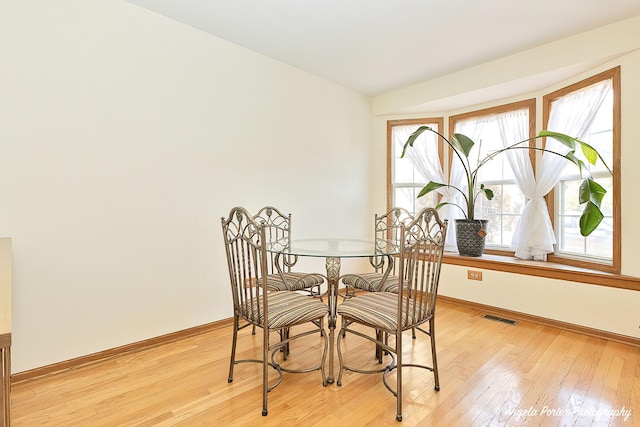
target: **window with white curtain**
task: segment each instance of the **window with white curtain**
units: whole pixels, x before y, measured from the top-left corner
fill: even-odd
[[[509,251],[512,240],[527,199],[519,188],[517,178],[506,152],[497,156],[478,171],[478,182],[493,190],[494,196],[490,202],[480,195],[476,204],[476,219],[489,219],[485,244],[487,250]],[[488,155],[507,146],[527,139],[530,135],[530,118],[535,116],[535,100],[526,101],[451,117],[451,125],[455,133],[463,133],[474,141],[475,145],[469,157],[473,168],[477,160],[484,158]],[[528,149],[518,150],[525,160],[530,165]],[[525,142],[522,147],[529,146]]]
[[[434,192],[419,198],[417,196],[425,185],[430,181],[441,181],[442,177],[442,164],[439,153],[440,151],[435,134],[428,132],[423,133],[419,139],[414,143],[414,147],[408,150],[405,156],[401,157],[404,145],[409,137],[419,126],[426,125],[437,131],[442,131],[442,119],[413,119],[405,120],[390,121],[388,131],[388,149],[390,153],[391,162],[389,170],[390,174],[390,194],[389,207],[402,207],[415,214],[425,207],[435,207],[438,202],[438,193]]]
[[[587,142],[599,151],[613,172],[613,177],[599,161],[595,167],[586,162],[589,172],[607,191],[601,207],[605,219],[593,233],[586,237],[580,236],[579,221],[581,210],[576,197],[581,180],[577,168],[573,165],[567,165],[561,170],[558,183],[550,196],[553,203],[553,220],[557,243],[555,255],[549,259],[558,262],[563,258],[578,261],[577,265],[584,266],[586,262],[611,266],[614,272],[619,268],[619,236],[619,219],[617,215],[619,200],[616,199],[619,172],[613,168],[619,160],[619,67],[545,96],[545,115],[548,116],[547,129],[569,134]],[[577,150],[575,155],[580,156],[581,152]]]
[[[475,141],[477,146],[469,158],[477,159],[479,149],[481,158],[512,143],[534,137],[540,128],[567,134],[587,142],[597,149],[613,173],[612,177],[600,163],[593,167],[586,162],[589,174],[607,190],[601,209],[605,217],[599,227],[587,238],[580,236],[578,223],[582,208],[578,203],[579,172],[575,165],[556,155],[526,150],[512,150],[497,157],[481,169],[478,180],[494,191],[493,201],[482,200],[476,207],[477,218],[490,219],[485,252],[525,259],[540,260],[620,274],[621,264],[621,246],[620,169],[621,134],[620,99],[621,95],[620,66],[542,96],[543,124],[536,129],[536,99],[530,99],[449,117],[448,133],[463,133]],[[420,199],[416,196],[427,182],[433,181],[462,186],[448,147],[436,142],[436,135],[426,132],[422,134],[426,139],[417,141],[410,155],[400,158],[404,144],[411,133],[421,125],[427,125],[443,133],[444,118],[387,121],[388,206],[402,206],[413,212],[440,202],[456,202],[457,192],[444,188]],[[562,152],[567,148],[550,137],[544,142],[536,138],[528,146]],[[449,205],[440,209],[442,218],[454,219],[462,217],[462,213]],[[447,250],[455,250],[455,227],[450,227],[447,237]]]

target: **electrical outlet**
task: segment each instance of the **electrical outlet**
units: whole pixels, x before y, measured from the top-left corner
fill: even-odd
[[[482,272],[480,271],[473,270],[469,270],[467,271],[468,275],[468,279],[471,280],[483,281],[482,280]]]

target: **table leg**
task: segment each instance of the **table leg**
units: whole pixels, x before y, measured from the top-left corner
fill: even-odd
[[[337,321],[337,308],[338,288],[340,273],[340,267],[341,261],[339,257],[326,257],[326,265],[328,288],[329,322],[329,369],[327,381],[329,383],[334,383],[334,359],[335,337],[335,332]]]

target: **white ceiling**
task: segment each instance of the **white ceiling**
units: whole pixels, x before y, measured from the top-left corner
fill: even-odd
[[[514,0],[192,0],[126,0],[133,3],[236,44],[371,96],[377,95],[486,62],[507,55],[640,14],[640,0],[531,0],[527,2]]]

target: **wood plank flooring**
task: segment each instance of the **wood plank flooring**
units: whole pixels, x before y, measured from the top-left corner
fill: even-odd
[[[336,385],[322,386],[320,373],[285,374],[282,384],[269,393],[269,416],[261,416],[260,366],[256,364],[237,364],[233,383],[227,383],[231,326],[149,349],[15,384],[12,399],[12,426],[309,426],[600,426],[640,426],[640,348],[585,336],[527,322],[512,326],[482,318],[482,312],[449,303],[439,303],[436,318],[436,331],[441,390],[434,392],[432,373],[418,369],[408,369],[404,376],[404,419],[402,423],[395,422],[395,397],[385,389],[379,376],[345,372],[342,388]],[[299,366],[320,357],[320,338],[313,334],[292,345],[290,363]],[[419,336],[414,342],[409,333],[405,338],[406,359],[431,361],[427,336]],[[373,364],[373,347],[349,335],[345,342],[347,360],[367,360]],[[261,335],[252,336],[249,328],[240,332],[239,351],[241,357],[256,357]]]

